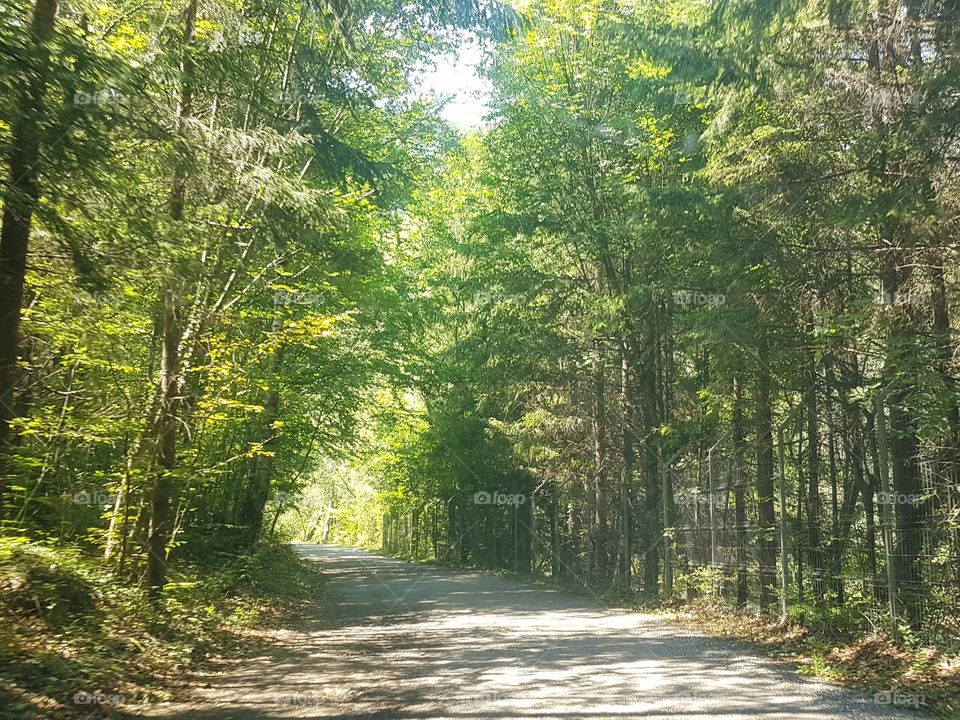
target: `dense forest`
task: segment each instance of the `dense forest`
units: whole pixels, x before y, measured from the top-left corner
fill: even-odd
[[[347,448],[365,390],[378,377],[400,377],[413,320],[408,274],[389,261],[391,232],[415,185],[456,137],[424,100],[410,99],[411,79],[419,62],[427,62],[455,27],[503,25],[497,13],[469,4],[426,4],[413,16],[399,3],[339,6],[304,4],[65,4],[43,1],[31,8],[3,5],[3,147],[9,167],[2,240],[2,464],[4,530],[95,544],[119,573],[160,589],[169,557],[193,542],[250,546],[273,525],[266,508],[310,473],[314,459]]]
[[[956,343],[958,181],[958,8],[950,3],[556,3],[531,7],[532,24],[491,53],[487,70],[495,89],[492,125],[445,156],[439,177],[416,197],[406,228],[428,319],[421,344],[432,358],[406,424],[394,423],[376,476],[386,480],[384,546],[395,552],[561,577],[599,591],[667,597],[717,596],[734,605],[796,617],[819,614],[954,645],[959,637],[960,525]]]
[[[4,0],[0,10],[0,153],[6,178],[0,244],[0,491],[3,542],[77,546],[122,583],[161,593],[178,562],[288,539],[356,543],[416,559],[541,575],[612,597],[679,602],[706,598],[783,620],[815,617],[942,647],[960,646],[960,396],[956,326],[960,300],[960,4],[953,0],[524,0],[511,5],[472,0],[228,1]],[[421,74],[463,42],[479,45],[492,91],[484,126],[462,134],[442,119],[442,100],[416,91]]]
[[[733,605],[789,613],[837,613],[862,624],[954,644],[958,638],[956,591],[960,577],[960,487],[957,479],[956,302],[958,9],[949,3],[774,4],[676,3],[546,3],[529,9],[532,23],[492,51],[486,69],[495,89],[491,126],[446,155],[436,180],[417,194],[401,233],[420,282],[428,370],[394,419],[371,475],[385,482],[383,546],[398,553],[562,577],[600,592],[722,597]]]

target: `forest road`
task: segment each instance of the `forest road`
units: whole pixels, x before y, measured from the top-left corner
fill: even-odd
[[[452,719],[519,718],[606,720],[633,718],[691,720],[785,720],[859,718],[874,720],[916,720],[925,716],[884,703],[884,699],[844,690],[801,676],[723,640],[704,638],[651,615],[605,609],[599,601],[514,580],[466,571],[418,565],[343,547],[300,545],[298,553],[321,564],[328,577],[327,606],[294,628],[278,632],[275,642],[246,659],[236,660],[191,681],[181,702],[139,706],[131,717],[161,717],[179,720],[268,720],[286,718],[393,719]]]

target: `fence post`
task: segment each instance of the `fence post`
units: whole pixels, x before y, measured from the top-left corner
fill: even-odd
[[[711,567],[715,569],[718,567],[717,554],[717,532],[715,520],[714,506],[715,502],[715,486],[712,459],[712,454],[713,448],[709,448],[707,461],[708,465],[709,501],[710,545]]]
[[[669,473],[669,465],[665,465],[661,459],[661,488],[662,502],[664,553],[664,585],[665,595],[668,599],[672,597],[673,576],[672,567],[672,536],[673,530],[669,522],[669,494],[670,490]]]
[[[529,552],[530,556],[529,569],[531,574],[536,574],[537,562],[537,544],[538,538],[537,534],[536,503],[536,493],[539,487],[531,492],[530,505],[530,537]]]
[[[787,518],[785,484],[784,427],[782,423],[778,429],[778,454],[779,474],[778,483],[780,518],[781,583],[781,623],[786,623],[788,615],[788,604],[787,595],[789,582],[788,577]]]
[[[895,560],[893,507],[888,468],[888,453],[886,419],[883,395],[880,391],[876,399],[876,424],[878,436],[878,456],[881,488],[883,495],[881,504],[881,510],[886,561],[886,571],[888,602],[892,631],[895,639],[900,640],[898,590]]]

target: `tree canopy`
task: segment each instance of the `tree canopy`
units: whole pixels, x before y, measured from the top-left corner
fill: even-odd
[[[125,582],[163,589],[169,562],[279,537],[352,541],[412,557],[546,575],[600,592],[653,597],[707,597],[768,613],[827,612],[939,643],[956,642],[960,577],[960,390],[957,386],[958,231],[960,227],[960,9],[954,1],[526,0],[512,4],[458,0],[258,3],[10,1],[0,9],[0,148],[5,176],[0,263],[0,506],[3,533],[80,544]],[[493,87],[483,128],[462,134],[443,120],[440,100],[419,93],[420,76],[467,35],[485,49],[481,71]]]

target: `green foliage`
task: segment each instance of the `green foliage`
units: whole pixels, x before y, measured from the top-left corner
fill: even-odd
[[[8,701],[0,717],[41,718],[73,706],[72,696],[78,692],[120,694],[130,703],[166,698],[166,673],[182,673],[208,657],[234,651],[251,640],[242,633],[249,626],[267,627],[302,611],[305,602],[316,603],[324,580],[317,569],[299,558],[287,547],[264,545],[255,553],[199,565],[181,563],[157,602],[151,601],[143,589],[129,586],[103,568],[100,560],[71,548],[32,543],[23,538],[0,539],[0,606],[6,619],[0,634],[0,690]]]
[[[9,608],[25,621],[61,625],[110,605],[100,588],[125,580],[116,607],[139,598],[147,551],[151,522],[174,570],[158,600],[198,633],[210,622],[257,623],[259,607],[213,605],[240,581],[267,594],[301,594],[290,555],[245,555],[268,538],[381,547],[398,555],[541,575],[620,598],[669,592],[776,613],[781,599],[828,635],[867,629],[897,633],[909,646],[955,642],[960,395],[957,384],[957,159],[960,26],[953,0],[923,3],[709,0],[525,0],[515,8],[471,0],[195,4],[66,2],[50,40],[50,63],[25,28],[31,7],[14,1],[0,9],[0,152],[12,169],[37,138],[38,173],[23,298],[0,313],[22,312],[16,368],[11,443],[1,448],[5,533],[31,540],[7,547]],[[483,71],[493,85],[490,126],[461,139],[416,92],[416,74],[453,45],[463,29],[484,41]],[[774,443],[783,436],[783,500],[775,506]],[[923,498],[889,510],[875,496],[889,484],[897,496]],[[22,201],[19,178],[11,178],[5,206]],[[785,559],[773,539],[780,525],[789,548]],[[885,522],[895,539],[889,558],[882,543]],[[894,563],[900,587],[883,584]],[[898,591],[902,612],[884,598]]]

